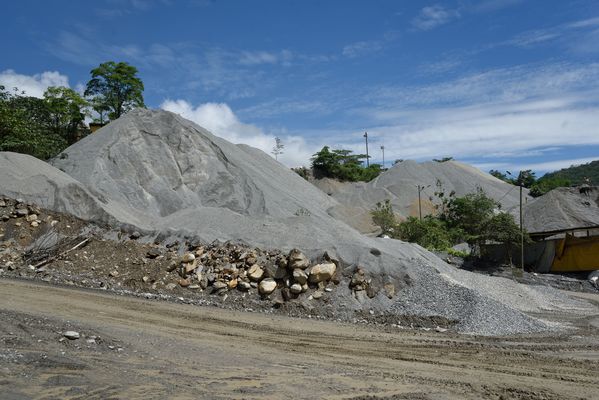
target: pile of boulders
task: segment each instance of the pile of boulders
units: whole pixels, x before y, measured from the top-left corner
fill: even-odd
[[[323,255],[321,262],[313,263],[297,248],[286,254],[278,250],[267,251],[236,244],[227,243],[198,246],[183,254],[178,261],[173,261],[168,268],[169,272],[178,274],[177,284],[185,288],[209,291],[216,294],[224,295],[233,290],[244,292],[257,291],[260,296],[288,301],[304,295],[316,299],[321,298],[325,291],[331,291],[333,285],[339,284],[340,278],[339,262],[327,253]],[[152,258],[156,253],[148,254]]]
[[[22,199],[13,200],[5,198],[0,198],[0,219],[5,222],[11,219],[23,219],[23,221],[17,221],[14,226],[21,226],[25,223],[35,228],[39,226],[44,222],[40,219],[41,209],[34,205],[25,203]]]

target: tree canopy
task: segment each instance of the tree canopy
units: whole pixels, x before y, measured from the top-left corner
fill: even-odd
[[[328,177],[338,179],[344,181],[369,181],[378,176],[381,172],[381,166],[378,164],[372,164],[368,167],[364,167],[363,160],[368,157],[364,154],[352,154],[352,150],[338,149],[331,150],[328,146],[324,146],[319,152],[315,153],[311,159],[314,172],[316,177]]]
[[[141,79],[137,76],[138,70],[133,66],[125,62],[120,62],[108,61],[91,70],[92,79],[87,84],[84,96],[93,98],[94,109],[102,115],[101,110],[108,111],[108,116],[111,120],[116,119],[128,111],[136,107],[145,107],[143,96],[144,85]]]

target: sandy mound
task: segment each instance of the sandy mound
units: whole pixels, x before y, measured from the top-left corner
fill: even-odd
[[[335,185],[326,182],[322,184],[316,181],[315,185],[323,189],[342,205],[331,208],[330,214],[341,219],[363,233],[369,233],[378,231],[371,221],[370,214],[376,203],[390,200],[394,210],[400,218],[419,215],[418,194],[418,185],[427,187],[421,192],[421,204],[423,216],[434,211],[434,206],[438,201],[434,193],[441,188],[447,195],[453,191],[459,196],[475,192],[480,186],[488,196],[500,202],[503,209],[509,209],[518,204],[519,191],[516,187],[502,181],[471,166],[455,161],[441,162],[428,162],[420,163],[409,160],[398,163],[371,182]]]
[[[88,220],[113,220],[167,236],[185,236],[209,242],[217,239],[243,241],[259,247],[288,250],[296,246],[314,258],[326,251],[336,254],[342,264],[344,280],[338,287],[329,306],[336,312],[346,313],[351,310],[370,309],[386,312],[429,316],[438,315],[457,321],[457,328],[463,331],[485,334],[498,334],[539,331],[547,328],[546,324],[521,313],[546,309],[582,309],[584,304],[567,300],[563,295],[549,289],[533,290],[504,279],[485,277],[454,269],[421,247],[397,241],[365,237],[328,214],[329,210],[339,207],[339,203],[261,151],[246,146],[236,145],[214,136],[202,128],[174,114],[163,111],[137,110],[117,120],[69,148],[50,165],[37,161],[20,180],[18,185],[0,187],[2,194],[19,197],[24,193],[29,201],[39,201],[49,208],[69,212]],[[358,265],[364,270],[374,289],[372,298],[354,296],[348,281]],[[5,177],[11,171],[20,169],[29,161],[3,154],[0,176]],[[382,192],[395,193],[400,200],[404,194],[387,182],[385,175],[391,177],[397,172],[395,168],[370,184]],[[429,168],[449,168],[448,176],[469,170],[456,162]],[[505,187],[479,173],[478,181],[487,179],[499,187]],[[49,187],[60,188],[52,196],[46,193]]]
[[[585,191],[581,192],[580,188],[558,188],[551,191],[542,196],[527,203],[523,209],[524,223],[525,228],[530,232],[540,232],[558,230],[572,228],[591,227],[599,225],[599,187],[592,187]]]

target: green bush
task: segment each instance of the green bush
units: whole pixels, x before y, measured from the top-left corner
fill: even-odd
[[[416,243],[430,250],[444,250],[452,246],[452,237],[444,222],[437,218],[432,216],[427,216],[421,220],[415,217],[410,217],[405,221],[400,223],[398,227],[398,233],[397,238],[406,241]]]

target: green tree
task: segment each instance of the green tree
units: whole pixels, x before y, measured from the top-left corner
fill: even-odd
[[[448,228],[463,232],[462,239],[471,244],[479,243],[481,238],[484,234],[484,229],[485,225],[494,214],[494,210],[500,208],[500,204],[487,196],[481,188],[478,188],[476,193],[471,193],[464,196],[451,198],[447,204],[445,209],[440,218],[447,223]]]
[[[142,80],[137,76],[138,70],[134,67],[125,62],[116,63],[112,61],[101,63],[98,67],[91,70],[92,79],[87,84],[84,95],[94,97],[99,103],[103,103],[109,110],[108,117],[111,119],[116,119],[133,108],[138,107],[145,107],[143,97],[144,86]]]
[[[75,143],[78,139],[78,134],[79,126],[84,120],[87,112],[86,108],[89,104],[79,94],[70,88],[62,87],[49,87],[44,94],[44,99],[48,115],[48,122],[50,130],[56,135],[61,136],[66,140],[69,145]]]
[[[411,217],[399,224],[397,238],[406,241],[416,243],[430,250],[437,250],[441,251],[445,250],[453,245],[452,233],[443,221],[431,215],[425,217],[421,220],[416,217]]]
[[[352,154],[351,150],[340,149],[330,150],[329,146],[324,146],[320,151],[314,154],[311,160],[314,172],[316,177],[328,177],[338,179],[344,181],[369,181],[373,179],[381,173],[381,166],[378,164],[373,164],[366,168],[363,165],[363,161],[367,156],[363,154]]]
[[[6,91],[4,87],[0,85],[0,151],[10,151],[28,154],[41,159],[47,159],[54,156],[64,149],[67,145],[66,141],[60,136],[53,134],[48,128],[49,115],[44,100],[32,97],[28,97]]]
[[[383,234],[388,235],[392,237],[396,237],[397,233],[397,226],[398,226],[395,215],[392,209],[392,205],[388,199],[382,203],[380,202],[376,203],[375,209],[371,210],[371,214],[373,223],[381,228]]]
[[[512,265],[512,251],[515,246],[519,246],[521,239],[521,234],[520,229],[513,216],[503,212],[492,216],[484,225],[484,230],[481,236],[481,240],[486,241],[498,242],[507,245],[509,261]],[[525,233],[524,242],[526,243],[530,242],[530,237]]]
[[[493,169],[489,171],[489,174],[505,182],[512,184],[514,184],[514,181],[511,179],[505,174],[497,170],[493,170]]]
[[[556,188],[561,187],[570,187],[571,183],[570,179],[558,176],[551,176],[547,178],[543,177],[536,181],[532,186],[530,190],[530,195],[534,197],[538,197]]]

